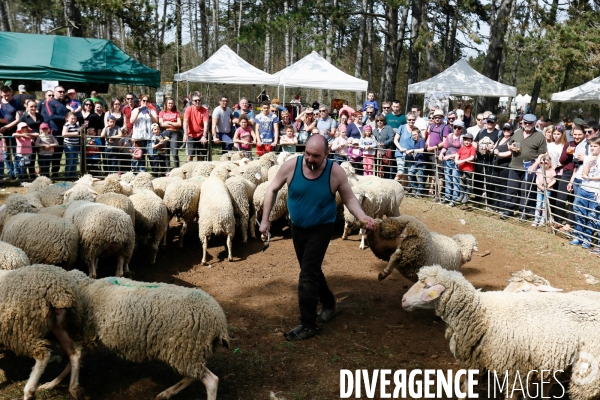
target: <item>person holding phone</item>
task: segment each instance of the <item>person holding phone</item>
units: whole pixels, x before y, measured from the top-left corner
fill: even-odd
[[[140,101],[140,106],[132,110],[130,120],[133,126],[132,140],[141,140],[140,147],[142,150],[142,155],[139,160],[139,172],[146,172],[145,161],[149,145],[153,135],[151,128],[153,124],[158,122],[158,117],[154,108],[149,107],[149,95],[142,95]]]

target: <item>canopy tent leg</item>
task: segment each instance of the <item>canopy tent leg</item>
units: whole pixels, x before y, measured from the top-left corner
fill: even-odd
[[[256,85],[253,85],[253,97],[251,103],[251,104],[255,104],[257,98],[256,95]],[[253,108],[256,113],[256,107],[253,107]]]
[[[283,106],[285,106],[286,92],[286,87],[284,84],[283,95]]]
[[[549,106],[549,120],[551,120],[552,116],[552,104],[550,101]]]
[[[277,90],[277,98],[281,97],[280,96],[280,88],[278,85]]]

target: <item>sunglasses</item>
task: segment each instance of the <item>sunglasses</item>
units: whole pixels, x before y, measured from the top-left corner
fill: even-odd
[[[64,89],[63,91],[57,91],[57,93],[65,93]]]
[[[527,122],[523,121],[522,123],[526,125],[532,125],[535,123],[533,122]]]
[[[447,117],[448,121],[452,121],[456,120],[456,117],[448,117],[448,119]]]
[[[478,119],[475,120],[479,121],[483,121],[483,119],[476,118]]]
[[[512,129],[510,128],[503,128],[503,131],[512,131]]]
[[[196,103],[201,101],[199,99],[195,99],[191,101],[195,103]]]
[[[93,105],[89,103],[85,103],[84,106],[91,106]]]
[[[585,130],[585,132],[584,130],[585,134],[590,134],[594,133],[593,130]]]
[[[371,115],[375,114],[372,112],[367,112],[366,114]]]
[[[452,128],[456,129],[454,130],[461,130],[464,128],[462,127],[457,126]]]
[[[384,109],[389,109],[391,107],[381,107]]]
[[[48,97],[52,98],[55,96],[53,94],[49,94],[45,96]]]
[[[327,112],[327,110],[318,110],[321,112]]]
[[[414,119],[407,119],[408,122],[413,122],[416,120]]]
[[[126,98],[127,101],[130,101],[135,99],[132,97],[130,98]]]

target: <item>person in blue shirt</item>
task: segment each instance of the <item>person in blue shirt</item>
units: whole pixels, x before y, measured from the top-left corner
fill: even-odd
[[[421,136],[420,128],[414,127],[412,129],[411,134],[411,138],[413,142],[412,148],[406,151],[406,163],[410,165],[408,172],[408,185],[410,193],[417,198],[421,198],[425,180],[426,157],[425,153],[425,141]],[[415,186],[415,179],[417,183]]]
[[[378,104],[376,100],[375,101],[375,96],[374,92],[369,92],[366,100],[363,105],[362,111],[366,112],[366,111],[369,106],[373,106],[375,110],[375,114],[377,114],[379,110]]]
[[[394,179],[401,182],[403,178],[406,162],[407,150],[413,149],[414,143],[412,136],[412,131],[415,126],[416,116],[414,113],[408,113],[407,124],[403,125],[398,128],[394,138],[394,143],[396,147],[395,155],[397,168],[397,172]]]

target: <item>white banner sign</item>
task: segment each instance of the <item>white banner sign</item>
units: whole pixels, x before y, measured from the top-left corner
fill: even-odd
[[[42,91],[46,92],[45,91],[51,90],[53,91],[55,87],[59,85],[59,81],[51,81],[43,80],[41,81]]]

